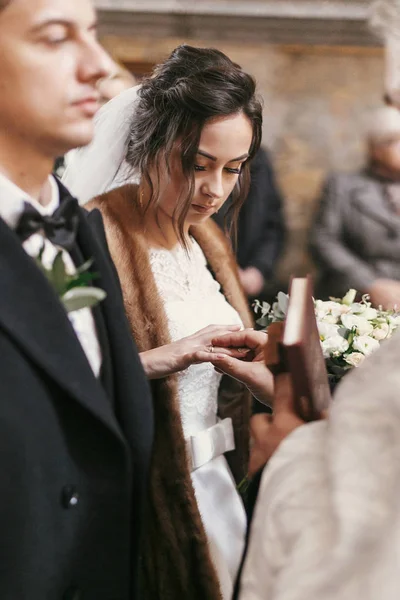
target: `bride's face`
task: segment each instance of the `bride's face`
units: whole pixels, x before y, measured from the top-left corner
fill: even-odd
[[[189,226],[203,222],[220,209],[231,193],[237,182],[242,165],[248,157],[251,145],[253,133],[251,124],[248,118],[242,114],[236,114],[228,117],[218,118],[207,123],[202,130],[195,166],[195,187],[192,202],[186,220],[185,225]],[[177,149],[171,160],[171,176],[163,190],[160,208],[172,218],[181,189],[185,182],[182,173],[179,156],[179,150]]]

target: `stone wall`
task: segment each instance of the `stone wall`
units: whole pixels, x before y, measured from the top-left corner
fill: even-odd
[[[384,60],[382,48],[374,48],[297,45],[238,44],[213,40],[167,38],[163,40],[145,37],[125,38],[108,36],[102,41],[115,57],[123,62],[154,63],[161,61],[175,46],[184,41],[192,44],[218,47],[255,76],[265,103],[264,145],[271,149],[279,182],[285,198],[285,210],[289,231],[288,245],[279,269],[281,281],[286,281],[290,273],[302,274],[312,268],[307,252],[308,230],[323,179],[330,170],[351,170],[361,168],[364,159],[363,132],[370,110],[379,105],[383,94],[383,76]]]

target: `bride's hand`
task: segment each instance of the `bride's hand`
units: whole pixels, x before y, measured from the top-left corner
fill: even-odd
[[[172,343],[147,351],[141,352],[140,357],[146,374],[149,379],[157,379],[186,369],[191,365],[210,361],[213,357],[214,353],[223,354],[237,358],[245,356],[247,349],[236,349],[213,346],[211,341],[214,339],[230,333],[239,331],[242,328],[238,325],[210,325],[191,335]]]
[[[240,381],[246,385],[255,398],[267,405],[271,405],[274,387],[272,374],[266,366],[264,358],[264,353],[268,338],[265,332],[257,331],[250,329],[246,329],[227,335],[213,338],[212,342],[216,347],[235,348],[246,348],[250,350],[249,354],[242,355],[239,360],[235,356],[224,353],[216,353],[212,356],[211,361],[218,370]]]

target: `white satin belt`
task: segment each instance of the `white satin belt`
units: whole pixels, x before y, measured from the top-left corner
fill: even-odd
[[[194,435],[189,437],[186,442],[186,447],[192,471],[196,470],[213,459],[227,452],[235,449],[234,434],[231,418],[225,418],[213,426]]]

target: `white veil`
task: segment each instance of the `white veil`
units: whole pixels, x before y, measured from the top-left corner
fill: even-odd
[[[125,160],[128,144],[128,137],[131,120],[135,107],[139,85],[122,92],[99,110],[95,117],[95,128],[93,141],[87,147],[73,150],[66,155],[66,168],[62,178],[63,183],[78,200],[80,204],[84,204],[98,195],[129,182],[138,182],[141,176],[137,173],[133,173]]]

